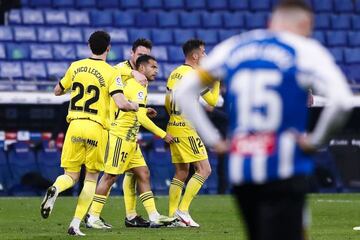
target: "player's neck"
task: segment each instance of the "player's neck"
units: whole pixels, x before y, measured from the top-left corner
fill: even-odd
[[[193,68],[197,68],[198,66],[198,64],[196,62],[189,59],[186,59],[184,64],[187,65],[191,66]]]
[[[90,58],[93,59],[106,61],[106,57],[107,55],[106,54],[98,55],[92,54]]]

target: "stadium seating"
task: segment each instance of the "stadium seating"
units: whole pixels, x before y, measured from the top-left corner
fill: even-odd
[[[83,43],[84,41],[83,37],[82,32],[75,28],[63,27],[61,28],[60,29],[60,36],[61,42],[66,43]]]
[[[95,11],[91,11],[90,15],[91,23],[92,26],[97,27],[112,26],[113,23],[112,12],[108,10],[101,11],[97,10],[93,10]]]
[[[360,32],[348,32],[348,43],[350,47],[359,47],[360,45]]]
[[[185,8],[185,5],[184,0],[173,0],[169,1],[164,1],[164,9],[171,10],[181,10]]]
[[[107,0],[100,0],[102,1],[97,1],[97,7],[101,9],[116,9],[120,7],[119,1]]]
[[[223,25],[222,20],[222,14],[220,13],[215,12],[213,13],[204,12],[201,16],[202,16],[202,21],[204,29],[205,28],[222,28]]]
[[[88,12],[84,11],[80,11],[70,10],[72,11],[68,11],[68,24],[71,26],[86,26],[90,25],[90,18]]]
[[[54,1],[52,2],[52,6],[55,8],[62,8],[60,9],[67,8],[74,8],[75,4],[75,0],[62,0],[60,1]]]
[[[48,146],[48,142],[43,140],[42,147],[37,153],[37,159],[39,166],[40,171],[42,176],[46,179],[51,182],[54,182],[59,175],[63,174],[63,170],[60,166],[60,159],[61,155],[60,151],[56,148],[49,148]]]
[[[188,10],[202,10],[206,9],[206,4],[205,0],[196,0],[198,1],[190,0],[185,0],[185,5]]]
[[[11,177],[12,178],[9,167],[8,166],[6,153],[2,150],[0,150],[0,196],[4,196],[9,194],[8,192],[12,181]]]
[[[0,59],[6,59],[6,52],[4,44],[0,44]]]
[[[43,14],[41,10],[24,9],[21,11],[22,15],[23,24],[30,25],[44,24],[44,18]]]
[[[66,11],[62,10],[46,10],[45,12],[44,10],[45,17],[45,21],[46,25],[67,25],[68,23],[68,19],[66,13]]]
[[[178,13],[174,12],[159,12],[158,15],[158,23],[160,28],[164,28],[177,27],[179,26],[179,18]]]
[[[25,79],[34,80],[47,80],[47,76],[46,67],[44,63],[45,62],[23,62],[23,66],[24,76]]]
[[[52,49],[51,45],[47,44],[31,44],[30,47],[30,58],[33,60],[51,60],[54,58],[52,53]]]
[[[23,77],[23,73],[21,65],[21,62],[13,62],[3,61],[1,62],[0,63],[0,79],[4,79],[11,80],[20,79]]]
[[[159,193],[167,193],[172,177],[173,179],[174,171],[174,167],[172,166],[170,152],[168,151],[159,151],[153,150],[149,152],[147,160],[149,165],[151,180],[151,188],[155,191]]]
[[[114,14],[114,25],[117,27],[130,27],[135,26],[135,16],[133,12],[122,12],[116,11]]]
[[[13,41],[14,38],[13,37],[12,29],[10,27],[4,26],[0,26],[0,41],[3,42],[9,41]]]
[[[96,2],[98,1],[94,0],[75,0],[75,7],[83,9],[91,9],[96,8]]]
[[[60,42],[60,34],[58,28],[52,27],[41,27],[37,28],[37,36],[38,42]]]
[[[153,42],[155,45],[160,44],[158,45],[166,44],[170,44],[173,42],[173,38],[172,31],[161,29],[155,29],[151,30],[151,37],[153,40]]]
[[[346,12],[353,12],[354,9],[353,2],[352,0],[333,0],[334,4],[334,8],[336,11],[341,13]]]

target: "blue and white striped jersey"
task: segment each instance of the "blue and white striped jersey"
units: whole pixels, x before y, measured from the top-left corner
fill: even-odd
[[[322,143],[328,131],[328,126],[334,118],[342,118],[337,113],[336,106],[348,104],[343,101],[352,95],[345,78],[326,49],[314,40],[289,33],[277,33],[264,30],[256,30],[230,38],[217,46],[202,63],[202,68],[215,77],[225,81],[227,88],[227,103],[230,116],[230,128],[231,144],[229,172],[232,183],[262,183],[279,179],[285,179],[295,175],[305,175],[311,173],[313,166],[312,161],[308,155],[304,154],[296,144],[296,139],[299,133],[305,133],[307,121],[307,90],[310,86],[318,93],[327,97],[332,107],[323,113],[311,138],[313,144]],[[208,130],[197,129],[201,135]],[[211,136],[202,139],[212,139]]]

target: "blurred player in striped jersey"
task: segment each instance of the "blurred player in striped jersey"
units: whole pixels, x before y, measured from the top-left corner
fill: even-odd
[[[331,133],[343,123],[351,107],[352,94],[344,76],[329,52],[315,40],[308,38],[312,33],[313,13],[307,4],[299,0],[282,0],[275,9],[271,17],[268,30],[256,30],[232,37],[217,46],[201,64],[201,68],[194,74],[186,76],[175,94],[181,108],[193,123],[205,142],[220,152],[226,150],[226,144],[221,139],[199,105],[197,99],[198,93],[202,87],[222,78],[227,87],[227,98],[230,120],[230,131],[231,139],[229,169],[230,179],[244,219],[247,225],[249,240],[299,240],[304,238],[302,222],[303,209],[307,190],[307,175],[312,174],[313,162],[308,153],[312,152],[319,146],[327,142]],[[312,134],[305,135],[307,120],[307,90],[310,86],[316,93],[326,96],[328,104],[324,109]]]
[[[210,174],[211,168],[205,146],[195,130],[188,121],[181,113],[173,96],[173,92],[178,82],[182,81],[183,76],[193,71],[197,68],[202,58],[206,55],[205,50],[205,44],[202,40],[196,39],[191,39],[183,44],[183,50],[185,57],[185,63],[175,69],[169,76],[167,84],[167,93],[165,102],[165,106],[170,117],[167,127],[167,131],[175,138],[175,143],[170,145],[172,161],[175,166],[175,175],[171,183],[169,191],[169,216],[175,216],[179,218],[185,226],[196,227],[200,225],[193,220],[189,213],[189,208],[192,201]],[[216,81],[211,88],[204,88],[200,96],[211,106],[215,106],[219,97],[220,83]],[[184,195],[181,200],[182,191],[184,183],[188,176],[191,163],[195,168],[195,172],[186,186]]]

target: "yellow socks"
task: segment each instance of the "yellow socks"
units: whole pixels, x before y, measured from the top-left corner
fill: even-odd
[[[174,214],[177,208],[178,208],[182,193],[182,190],[184,186],[184,183],[181,181],[175,178],[173,178],[169,189],[169,215],[171,218]]]
[[[103,207],[104,206],[106,202],[107,196],[101,195],[99,195],[95,194],[89,211],[90,214],[96,217],[99,217],[101,214]]]
[[[59,176],[58,176],[53,186],[55,186],[58,192],[59,193],[64,191],[72,187],[75,183],[74,180],[68,175],[64,174]]]
[[[152,191],[150,191],[142,193],[139,197],[143,204],[148,214],[151,221],[155,221],[151,218],[158,216],[159,215],[156,208],[154,198]]]
[[[80,219],[84,219],[83,218],[87,212],[91,204],[95,193],[96,185],[97,185],[96,181],[85,180],[84,183],[84,185],[80,195],[79,196],[77,206],[75,212],[74,218]]]
[[[126,217],[130,220],[136,216],[137,215],[136,210],[136,180],[135,176],[131,173],[125,173],[124,179],[123,182],[123,186],[124,200],[126,213]]]
[[[181,202],[179,206],[179,210],[181,211],[188,212],[190,204],[194,197],[195,197],[202,186],[206,179],[200,175],[196,173],[195,173],[191,178],[188,183],[183,197]]]

